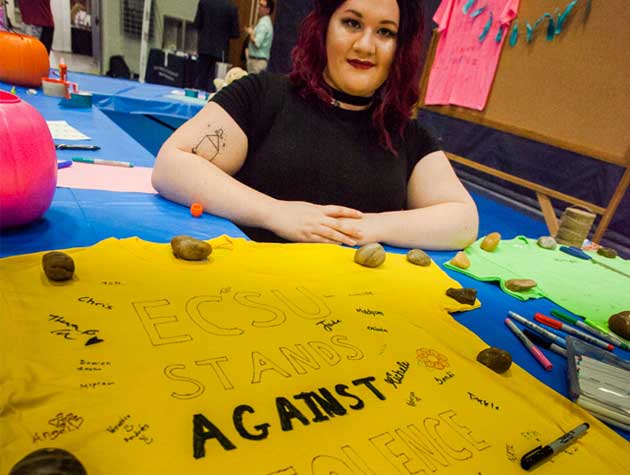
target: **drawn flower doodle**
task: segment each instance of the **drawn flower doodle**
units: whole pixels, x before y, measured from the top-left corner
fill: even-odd
[[[424,363],[425,367],[441,370],[445,368],[450,366],[449,362],[447,357],[433,349],[427,348],[420,348],[416,350],[416,357],[419,364]]]

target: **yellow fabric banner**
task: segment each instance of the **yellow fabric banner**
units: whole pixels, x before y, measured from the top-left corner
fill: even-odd
[[[298,244],[260,244],[224,236],[210,241],[214,250],[207,263],[176,260],[168,245],[144,242],[138,239],[108,239],[91,247],[66,250],[77,264],[73,280],[60,283],[48,281],[41,268],[42,253],[0,259],[0,333],[2,340],[0,367],[0,473],[7,473],[15,463],[30,452],[45,447],[60,447],[78,456],[90,475],[135,474],[333,474],[342,475],[435,473],[476,475],[523,473],[518,461],[523,454],[586,421],[592,426],[580,440],[536,469],[538,474],[627,473],[627,442],[581,409],[516,367],[499,376],[474,360],[485,344],[451,318],[448,312],[471,309],[444,295],[447,288],[460,286],[437,266],[419,267],[408,263],[404,255],[389,254],[383,266],[372,270],[353,263],[354,250],[332,245]]]

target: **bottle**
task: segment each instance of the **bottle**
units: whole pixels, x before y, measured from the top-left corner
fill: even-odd
[[[67,66],[63,58],[61,58],[59,62],[59,72],[60,80],[64,82],[68,81],[67,80]]]

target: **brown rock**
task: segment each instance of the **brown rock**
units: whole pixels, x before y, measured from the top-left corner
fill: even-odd
[[[609,258],[616,258],[618,254],[616,250],[611,248],[606,247],[602,247],[597,250],[598,254],[604,257]]]
[[[204,241],[185,235],[180,235],[175,237],[171,241],[171,245],[174,255],[178,258],[193,261],[198,261],[205,260],[212,252],[212,248],[210,244]]]
[[[494,347],[490,347],[481,351],[477,356],[476,360],[500,374],[505,372],[510,368],[512,361],[510,353],[499,348]]]
[[[65,450],[56,448],[44,448],[32,452],[24,457],[13,466],[9,472],[9,475],[86,475],[87,473],[84,467],[78,459],[71,453]]]
[[[501,239],[501,234],[497,232],[493,232],[484,237],[480,245],[481,249],[490,252],[494,251],[498,245]]]
[[[622,311],[611,316],[608,320],[608,326],[611,331],[623,338],[630,341],[630,311]]]
[[[363,266],[373,268],[380,266],[386,260],[386,253],[383,247],[378,243],[370,243],[361,247],[355,252],[354,259],[355,262]]]
[[[469,268],[471,264],[469,259],[465,252],[461,251],[460,250],[450,262],[453,265],[460,268],[465,269]]]
[[[419,249],[411,249],[407,254],[407,260],[412,263],[416,265],[423,266],[429,266],[431,263],[431,258],[423,251]]]
[[[471,305],[473,305],[476,300],[477,290],[473,288],[450,288],[446,290],[446,295],[454,299],[460,303]]]
[[[75,268],[74,261],[68,254],[57,251],[52,251],[43,255],[42,260],[43,269],[48,279],[55,281],[64,281],[72,279]]]
[[[528,279],[510,279],[505,282],[505,287],[512,291],[517,292],[528,290],[532,288],[537,286],[536,280]]]

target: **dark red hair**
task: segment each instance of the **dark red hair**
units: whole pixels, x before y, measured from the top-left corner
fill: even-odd
[[[376,101],[372,117],[372,124],[379,134],[381,146],[397,154],[392,141],[395,136],[402,136],[407,122],[410,118],[414,104],[418,101],[424,24],[419,0],[397,0],[400,12],[400,23],[398,28],[396,53],[388,77],[375,96]],[[331,16],[345,0],[315,0],[313,9],[302,22],[297,42],[292,51],[292,70],[288,76],[303,97],[316,96],[329,103],[331,99],[330,89],[323,79],[323,72],[327,64],[326,45],[326,34]]]

